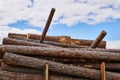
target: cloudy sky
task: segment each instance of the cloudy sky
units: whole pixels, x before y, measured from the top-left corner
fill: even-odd
[[[107,48],[118,48],[120,49],[120,6],[120,0],[75,0],[0,0],[0,42],[2,42],[3,37],[6,37],[9,32],[18,33],[30,33],[41,34],[45,25],[45,23],[48,17],[51,8],[55,8],[56,10],[52,23],[48,32],[47,35],[67,35],[73,37],[71,38],[86,39],[90,39],[94,40],[102,30],[105,30],[107,33],[106,37],[103,39],[107,41]]]

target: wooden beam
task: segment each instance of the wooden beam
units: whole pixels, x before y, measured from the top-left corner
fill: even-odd
[[[105,69],[105,62],[102,62],[100,67],[101,73],[101,80],[106,80],[106,76]]]
[[[48,30],[53,17],[55,10],[55,8],[52,8],[47,21],[45,27],[43,31],[42,36],[40,40],[40,43],[43,43],[45,37]]]

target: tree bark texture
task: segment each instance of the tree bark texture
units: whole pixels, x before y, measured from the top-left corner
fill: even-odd
[[[8,33],[8,37],[11,38],[16,38],[20,39],[21,38],[25,38],[26,40],[27,36],[26,34],[22,34],[12,33]]]
[[[4,71],[0,71],[0,80],[44,80],[44,75],[42,74],[37,75],[33,74],[25,74],[14,72]],[[86,79],[81,79],[68,77],[60,76],[54,76],[50,75],[48,79],[49,80],[88,80]]]
[[[4,59],[0,59],[0,66],[1,68],[2,60]]]
[[[102,60],[103,61],[116,61],[120,62],[120,53],[108,52],[104,52],[90,51],[74,50],[67,49],[61,48],[58,49],[54,48],[41,47],[37,47],[29,46],[30,47],[26,46],[14,45],[3,45],[3,49],[7,52],[17,53],[21,54],[34,55],[49,56],[57,57],[70,58],[86,59]]]
[[[0,59],[2,59],[5,52],[4,53],[3,48],[1,44],[0,47]]]
[[[100,69],[100,63],[81,63],[77,64],[72,64],[75,66],[79,67],[79,66],[93,69]],[[110,70],[108,71],[113,70],[111,71],[116,70],[120,71],[120,63],[105,63],[105,66],[106,70]]]
[[[3,41],[3,45],[18,45],[31,46],[35,46],[48,47],[52,47],[54,46],[50,45],[38,43],[27,41],[17,39],[9,38],[4,38]]]
[[[94,40],[92,44],[91,43],[90,48],[96,48],[100,43],[107,33],[104,31],[102,31],[98,36],[96,39],[97,40]]]
[[[57,42],[45,41],[44,40],[44,44],[39,43],[39,41],[38,40],[24,39],[18,39],[8,38],[4,38],[3,40],[3,44],[17,45],[22,45],[35,46],[47,46],[45,47],[50,46],[51,48],[52,45],[56,47],[60,47],[71,48],[88,48],[85,46],[81,46],[77,45],[67,44]]]
[[[20,55],[9,53],[5,53],[4,58],[4,63],[6,64],[10,64],[15,65],[28,67],[33,68],[40,69],[44,69],[46,64],[48,64],[49,68],[49,71],[52,71],[60,73],[67,74],[80,77],[92,79],[97,79],[99,80],[100,78],[100,71],[98,70],[85,68],[83,67],[78,67],[80,68],[73,66],[71,66],[64,64],[51,61],[40,59],[29,57],[27,57]],[[109,80],[120,80],[120,75],[119,73],[115,73],[107,72],[106,70],[106,78]]]
[[[90,40],[78,39],[72,39],[68,36],[46,36],[45,39],[47,41],[60,42],[70,44],[77,45],[86,46],[90,46],[92,44],[94,40]],[[8,37],[12,38],[25,39],[27,38],[25,37],[21,37],[22,34],[9,33]],[[42,35],[32,34],[29,34],[24,36],[27,36],[28,39],[31,39],[40,40],[40,36]],[[97,46],[100,48],[106,48],[106,41],[101,41],[99,45]]]
[[[68,36],[46,36],[45,39],[45,41],[49,41],[60,42],[65,43],[69,40],[72,39]],[[27,37],[29,39],[40,40],[41,36],[42,35],[34,34],[28,34]]]

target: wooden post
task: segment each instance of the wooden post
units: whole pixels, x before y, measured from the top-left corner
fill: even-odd
[[[48,68],[48,64],[46,64],[45,69],[45,80],[48,80],[48,74],[49,76]]]
[[[96,48],[98,45],[100,43],[107,33],[104,31],[102,31],[98,36],[95,41],[91,44],[90,48]]]
[[[106,80],[105,67],[105,62],[102,62],[100,66],[101,74],[101,80]]]
[[[42,36],[40,40],[40,44],[41,42],[42,44],[45,37],[49,27],[53,17],[55,10],[55,8],[52,8],[49,16],[45,26],[44,30],[42,34]]]

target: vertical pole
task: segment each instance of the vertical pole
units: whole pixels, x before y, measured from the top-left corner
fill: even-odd
[[[105,62],[102,62],[100,66],[101,74],[101,80],[106,80],[105,67]]]
[[[46,64],[45,69],[45,76],[44,80],[48,80],[49,71],[48,70],[48,64]]]
[[[40,43],[43,43],[45,37],[48,30],[53,17],[55,10],[55,8],[52,8],[47,21],[44,29],[40,40]]]
[[[102,31],[98,36],[95,41],[91,44],[90,48],[96,48],[105,36],[107,34],[106,31]]]

